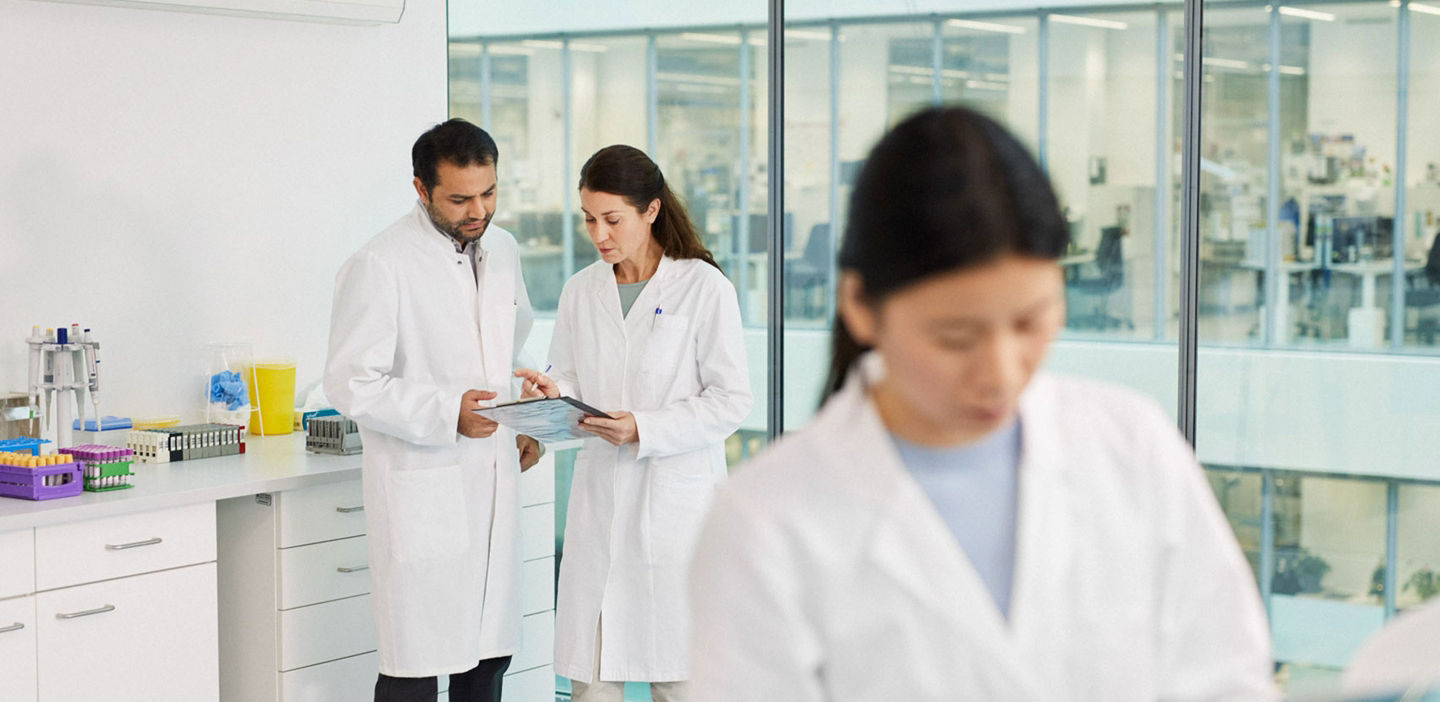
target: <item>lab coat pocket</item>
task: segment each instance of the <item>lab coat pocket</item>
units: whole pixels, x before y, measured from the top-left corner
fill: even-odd
[[[689,317],[659,314],[655,316],[640,359],[639,387],[633,396],[637,409],[656,409],[664,406],[670,398],[671,390],[676,384],[677,370],[685,353],[690,331]]]
[[[690,318],[683,316],[658,314],[654,316],[653,325],[646,341],[643,369],[646,373],[668,377],[672,374],[683,354],[690,329]]]
[[[397,562],[416,562],[456,556],[468,551],[471,540],[463,477],[459,464],[431,468],[392,470],[387,474],[389,522],[393,543],[393,556]]]
[[[704,516],[714,495],[715,481],[709,474],[696,474],[694,467],[672,459],[659,459],[650,465],[649,525],[651,549],[651,562],[659,564],[688,562]]]

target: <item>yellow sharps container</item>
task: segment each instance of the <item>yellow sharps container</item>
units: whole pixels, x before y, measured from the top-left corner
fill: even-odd
[[[255,361],[252,372],[244,373],[253,407],[250,418],[250,433],[260,435],[276,435],[292,433],[293,429],[296,362],[291,359],[271,359]]]

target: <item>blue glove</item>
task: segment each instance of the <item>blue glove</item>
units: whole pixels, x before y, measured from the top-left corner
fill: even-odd
[[[226,402],[228,411],[233,411],[248,403],[248,394],[246,386],[240,374],[233,371],[222,371],[211,377],[210,390],[210,402]]]

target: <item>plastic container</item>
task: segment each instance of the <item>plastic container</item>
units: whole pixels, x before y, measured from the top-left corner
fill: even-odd
[[[277,435],[293,433],[296,362],[291,359],[268,359],[255,361],[251,373],[246,374],[250,382],[250,395],[256,406],[250,417],[249,427],[252,434],[263,435]]]
[[[33,455],[40,455],[40,447],[44,444],[52,443],[48,440],[22,437],[20,438],[0,440],[0,452],[27,452]]]
[[[179,425],[181,419],[177,416],[161,416],[133,420],[133,430],[151,430],[168,428]]]
[[[227,343],[208,346],[209,362],[206,378],[206,422],[248,426],[251,422],[254,399],[253,352],[250,343]]]
[[[84,491],[101,492],[133,488],[131,467],[132,463],[132,450],[117,448],[104,445],[92,444],[63,449],[60,452],[71,456],[84,466]]]
[[[80,463],[69,462],[48,466],[31,468],[0,464],[0,496],[12,497],[33,500],[41,500],[74,496],[82,493],[82,467]],[[50,486],[44,484],[48,476],[59,476],[63,484]]]

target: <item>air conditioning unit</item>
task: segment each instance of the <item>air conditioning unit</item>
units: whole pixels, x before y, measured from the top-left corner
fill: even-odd
[[[399,22],[405,8],[406,0],[45,0],[52,2],[60,2],[153,10],[174,11],[332,23],[373,25]]]

